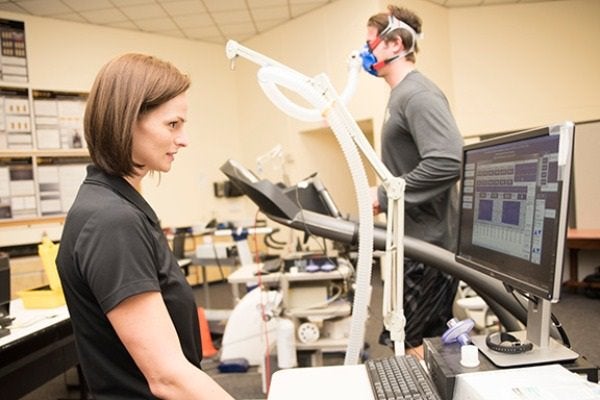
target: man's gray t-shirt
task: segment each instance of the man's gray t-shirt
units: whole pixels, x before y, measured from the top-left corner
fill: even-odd
[[[382,130],[382,160],[393,175],[402,177],[406,180],[405,195],[405,234],[451,250],[455,249],[457,232],[455,232],[458,206],[458,197],[456,186],[460,173],[463,141],[451,112],[446,97],[437,86],[418,71],[412,71],[396,86],[392,89]],[[379,199],[383,212],[387,207],[387,200],[384,190],[380,188]]]

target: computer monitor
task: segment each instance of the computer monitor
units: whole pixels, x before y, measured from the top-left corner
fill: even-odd
[[[526,294],[528,299],[527,331],[503,336],[502,339],[516,337],[518,341],[511,343],[492,342],[481,337],[472,338],[480,350],[498,366],[524,365],[576,359],[578,355],[550,338],[551,303],[559,300],[561,285],[568,217],[568,208],[574,133],[573,122],[564,123],[520,132],[464,146],[461,186],[461,202],[459,224],[459,235],[456,257],[458,262],[500,280],[509,288]]]

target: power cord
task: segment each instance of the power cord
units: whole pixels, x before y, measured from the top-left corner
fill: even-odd
[[[571,349],[571,344],[567,334],[562,325],[556,316],[551,312],[551,319],[553,324],[558,331],[564,346]],[[529,301],[537,304],[537,299],[522,291],[505,284],[505,286],[509,292],[513,297],[518,304],[527,312],[527,309],[516,295],[515,292],[518,293]]]

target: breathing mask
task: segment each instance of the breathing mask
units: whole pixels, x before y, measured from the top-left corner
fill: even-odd
[[[364,70],[374,76],[378,76],[378,71],[385,65],[399,58],[414,52],[416,40],[422,36],[416,33],[414,29],[409,25],[391,15],[388,18],[388,24],[373,41],[368,41],[361,50],[359,54],[362,60],[362,65]],[[401,53],[385,60],[379,61],[373,53],[374,49],[380,44],[386,34],[387,34],[397,29],[405,29],[411,34],[412,38],[411,47],[407,50],[402,51]]]

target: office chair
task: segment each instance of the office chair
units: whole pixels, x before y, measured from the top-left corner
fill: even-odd
[[[185,257],[185,241],[187,234],[183,231],[177,231],[173,238],[172,246],[172,250],[174,254],[177,259],[179,267],[183,269],[185,276],[189,276],[189,268],[192,263],[191,259]]]

